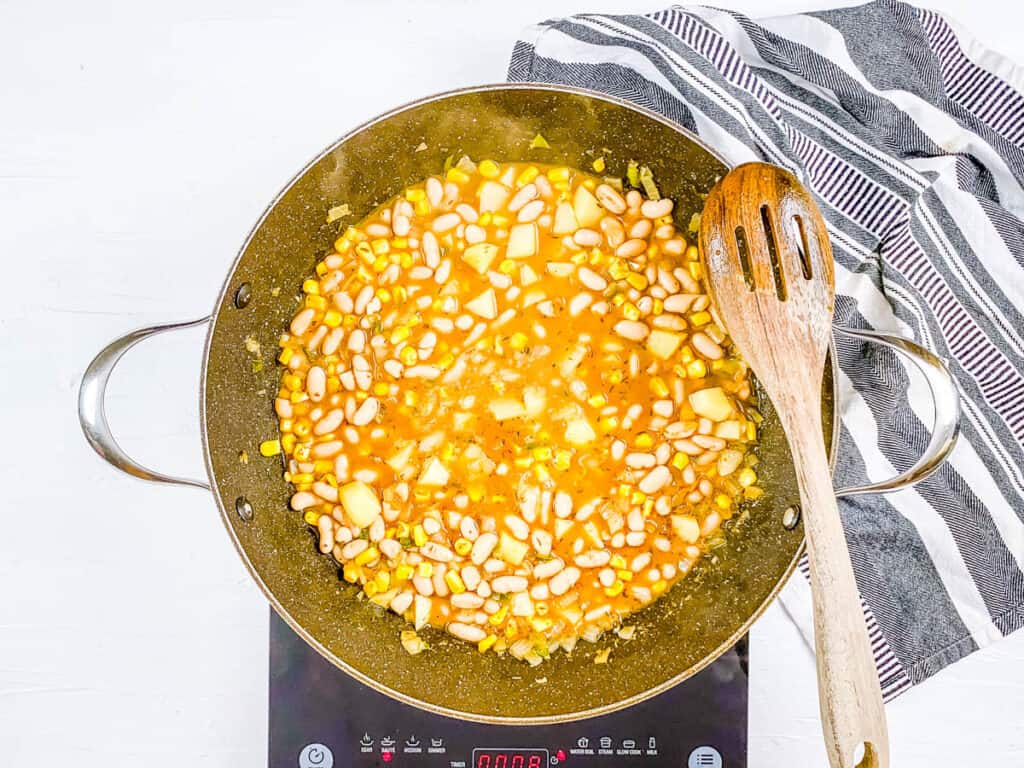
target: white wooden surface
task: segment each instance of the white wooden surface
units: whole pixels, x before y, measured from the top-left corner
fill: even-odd
[[[516,30],[540,18],[586,10],[651,11],[654,2],[533,0],[499,4],[418,0],[303,2],[286,9],[261,0],[180,0],[172,4],[0,2],[0,298],[2,425],[0,476],[7,494],[0,537],[0,764],[9,768],[52,766],[258,766],[266,762],[267,608],[233,553],[209,497],[198,491],[146,485],[106,468],[83,442],[75,418],[76,381],[90,358],[110,338],[136,326],[205,315],[242,238],[278,187],[323,146],[361,120],[417,96],[461,85],[502,80]],[[1018,635],[949,669],[890,706],[893,767],[1024,765],[1024,635]],[[123,445],[145,462],[164,470],[201,475],[197,417],[197,387],[202,330],[145,344],[123,361],[112,385],[108,412]],[[812,659],[779,608],[773,607],[753,630],[750,768],[822,766]],[[932,2],[958,16],[994,46],[1023,61],[1019,9],[994,0]],[[751,12],[776,14],[802,7],[801,2],[716,2]]]

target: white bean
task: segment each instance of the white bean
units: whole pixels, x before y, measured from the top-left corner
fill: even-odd
[[[581,568],[595,568],[607,565],[612,555],[606,550],[590,550],[575,557],[574,560],[575,565]]]
[[[581,266],[578,270],[578,277],[581,283],[587,288],[596,292],[601,292],[607,288],[607,281],[597,273],[585,266]]]
[[[428,201],[432,208],[436,208],[441,204],[444,194],[444,187],[441,181],[435,177],[429,177],[425,183],[425,191]]]
[[[432,231],[436,233],[443,233],[452,230],[459,224],[461,220],[458,214],[454,213],[445,213],[436,217],[431,224]]]
[[[411,591],[403,591],[396,595],[391,601],[389,605],[391,610],[400,615],[404,614],[412,604],[414,595]]]
[[[528,203],[537,197],[539,192],[535,184],[529,183],[521,188],[512,198],[507,205],[509,211],[514,213],[518,211]]]
[[[482,608],[485,599],[471,591],[467,591],[453,595],[450,599],[451,604],[455,607],[462,609],[473,609]]]
[[[305,308],[298,313],[293,319],[290,325],[290,330],[293,336],[303,336],[307,331],[315,316],[315,310],[311,308]]]
[[[626,454],[625,461],[628,467],[635,469],[648,469],[655,466],[656,460],[654,455],[647,453],[634,453]]]
[[[641,211],[642,215],[650,219],[656,219],[668,215],[672,211],[674,204],[670,198],[662,198],[656,201],[654,200],[647,200],[641,206]]]
[[[470,554],[471,560],[475,565],[479,566],[485,562],[490,556],[498,542],[498,536],[492,532],[481,533],[474,543]]]
[[[494,592],[505,594],[512,594],[526,591],[528,587],[528,581],[525,577],[510,575],[506,575],[497,577],[491,581],[491,586]]]
[[[428,577],[418,575],[413,577],[413,585],[417,592],[424,596],[429,597],[434,594],[434,588],[432,579]]]
[[[352,423],[356,426],[365,426],[375,419],[379,410],[379,401],[374,397],[369,397],[362,403],[356,411],[352,419]]]
[[[571,566],[556,573],[548,582],[551,593],[556,596],[560,596],[566,594],[575,584],[579,579],[581,575],[581,571],[575,567]]]
[[[369,542],[365,539],[354,539],[343,546],[341,553],[344,560],[350,560],[356,557],[369,547]]]
[[[545,206],[543,200],[536,199],[524,205],[518,212],[517,220],[522,223],[526,223],[531,222],[537,219],[543,211]]]
[[[542,580],[548,579],[561,571],[564,567],[564,562],[560,559],[556,557],[549,560],[540,562],[533,568],[533,575],[535,579]]]
[[[648,495],[652,495],[656,493],[671,481],[671,472],[664,466],[656,466],[642,479],[638,485],[639,490]]]
[[[649,328],[643,323],[638,321],[622,320],[615,324],[613,331],[618,335],[629,340],[636,341],[640,341],[647,337],[650,332]]]
[[[454,553],[448,548],[436,542],[429,541],[419,548],[420,553],[425,557],[440,562],[451,562],[454,558]]]
[[[481,582],[481,576],[478,569],[473,565],[466,565],[461,568],[460,575],[467,589],[471,591],[476,591]]]
[[[704,357],[710,360],[717,360],[722,358],[724,354],[722,347],[714,341],[706,334],[702,332],[696,332],[691,337],[691,342],[696,351]]]
[[[573,242],[582,247],[594,247],[599,245],[601,241],[601,234],[591,229],[583,228],[576,231],[573,235]]]
[[[316,435],[324,435],[335,431],[340,427],[344,419],[344,412],[340,409],[335,409],[330,411],[313,426],[313,433]]]
[[[602,206],[613,213],[619,215],[625,212],[627,208],[626,200],[620,195],[618,191],[608,184],[600,184],[595,190],[595,196]]]
[[[485,630],[477,626],[456,622],[450,622],[446,628],[448,632],[459,639],[469,642],[476,643],[486,638],[487,634]]]
[[[460,531],[463,537],[471,541],[475,541],[479,535],[479,528],[477,523],[472,517],[464,516],[460,523]]]
[[[515,537],[525,541],[530,536],[530,526],[520,517],[513,515],[507,515],[504,519],[504,523]]]

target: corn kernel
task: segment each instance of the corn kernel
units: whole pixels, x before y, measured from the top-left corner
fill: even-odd
[[[622,306],[622,314],[624,318],[633,321],[639,320],[640,316],[639,310],[635,305],[630,302],[625,302]]]
[[[287,365],[294,355],[294,351],[291,347],[287,347],[282,350],[278,358],[279,362],[284,365]]]
[[[561,449],[555,453],[554,462],[554,466],[559,470],[564,471],[569,469],[571,465],[572,454],[569,450]]]
[[[521,187],[533,181],[539,174],[539,169],[534,166],[529,166],[520,173],[516,180],[516,185]]]
[[[637,447],[642,448],[652,448],[654,443],[653,437],[648,433],[644,432],[639,434],[638,434],[634,442]]]
[[[374,582],[380,591],[385,591],[389,588],[391,580],[391,574],[387,571],[379,571],[374,579]]]
[[[681,471],[689,464],[689,457],[686,453],[678,452],[672,457],[671,462],[672,466]]]
[[[651,590],[653,595],[660,595],[666,590],[667,586],[667,581],[663,579],[659,579],[651,585]]]
[[[281,446],[286,455],[291,455],[295,448],[297,437],[293,434],[284,434],[281,438]]]
[[[633,490],[629,484],[621,483],[618,487],[617,491],[620,497],[624,498],[628,498]]]
[[[511,639],[515,638],[518,633],[518,624],[514,618],[510,618],[507,623],[505,627],[505,632],[506,638]]]
[[[691,245],[686,249],[686,253],[685,253],[687,260],[694,262],[699,261],[699,254],[697,246]]]
[[[727,510],[731,508],[732,504],[731,499],[727,495],[723,494],[717,494],[714,499],[716,506],[723,510]]]
[[[748,467],[740,471],[740,472],[737,476],[737,481],[741,487],[746,488],[753,485],[757,479],[756,473]]]
[[[433,567],[432,563],[424,561],[417,565],[417,576],[424,578],[430,578],[433,574]]]
[[[295,484],[309,484],[313,482],[314,478],[311,473],[295,473],[292,477],[292,482]]]
[[[483,653],[485,652],[494,646],[497,640],[497,636],[492,633],[477,643],[479,653]]]
[[[623,373],[620,371],[612,371],[607,374],[605,378],[608,383],[614,385],[620,383],[623,379]]]
[[[407,581],[412,577],[415,572],[415,567],[406,564],[404,564],[397,567],[394,572],[394,577],[397,583]]]
[[[516,351],[520,351],[526,348],[529,343],[529,338],[525,333],[519,332],[515,332],[509,339],[508,343],[511,348]]]
[[[340,254],[344,254],[351,246],[351,241],[347,240],[344,236],[338,238],[334,241],[334,245],[335,251]]]
[[[488,621],[491,625],[496,626],[500,625],[507,615],[509,608],[508,604],[504,604],[499,610],[489,617]]]
[[[363,589],[367,596],[372,597],[380,591],[377,584],[372,581],[365,584]]]
[[[343,569],[343,578],[350,583],[356,583],[359,579],[361,569],[352,562],[344,564]]]
[[[504,259],[499,265],[497,270],[503,274],[510,275],[516,271],[518,267],[515,261],[510,259]]]
[[[618,569],[626,569],[627,565],[627,562],[623,556],[616,554],[618,555],[613,555],[608,564],[613,568]]]
[[[489,225],[492,221],[493,215],[491,211],[486,211],[481,213],[477,222],[480,226],[485,227]]]
[[[520,469],[527,469],[533,465],[534,461],[533,456],[521,456],[516,458],[515,458],[513,462],[516,467]]]
[[[647,499],[647,495],[640,491],[633,491],[630,498],[630,503],[634,505],[642,505]]]
[[[633,571],[628,569],[620,569],[615,572],[618,578],[624,581],[630,581],[633,579],[634,575]]]
[[[479,483],[471,483],[467,488],[467,493],[472,502],[478,502],[485,496],[485,489],[483,485]]]
[[[500,174],[500,168],[494,160],[484,159],[478,166],[479,173],[485,178],[492,179],[498,177]]]
[[[652,303],[652,315],[657,316],[663,314],[664,310],[664,304],[662,299],[655,298]]]
[[[703,378],[707,375],[707,367],[703,360],[694,360],[686,365],[687,377],[696,379]]]
[[[547,485],[552,479],[550,474],[547,470],[544,464],[538,463],[533,465],[533,473],[538,482]]]
[[[598,426],[601,431],[606,433],[613,431],[619,427],[619,419],[614,416],[609,416],[603,418],[598,421]]]
[[[613,585],[604,589],[604,593],[609,597],[615,597],[619,595],[623,592],[625,586],[623,580],[616,579]]]
[[[399,264],[402,269],[409,269],[414,265],[414,260],[412,254],[407,252],[403,252],[399,258]]]
[[[374,254],[378,256],[390,253],[390,245],[387,239],[383,238],[379,238],[371,241],[371,248]]]
[[[587,403],[595,408],[600,408],[604,407],[607,403],[607,398],[602,394],[598,394],[588,398]]]
[[[744,489],[744,498],[751,500],[755,500],[759,498],[763,495],[763,490],[757,486],[750,486]]]
[[[326,263],[320,262],[315,266],[315,271],[317,275],[322,277],[327,272],[327,268]]]
[[[379,559],[380,554],[376,547],[371,546],[355,557],[354,562],[358,565],[364,565]]]
[[[407,189],[405,192],[405,199],[414,203],[426,199],[425,191],[422,189]]]
[[[373,261],[374,257],[373,249],[369,242],[363,241],[364,242],[357,243],[355,247],[356,254],[365,262],[370,265]]]
[[[531,453],[534,459],[538,461],[547,461],[552,458],[553,454],[551,447],[547,446],[540,446],[533,449]]]
[[[399,354],[400,361],[407,366],[413,366],[418,360],[418,354],[415,348],[406,345]]]
[[[307,510],[303,516],[304,521],[309,525],[316,526],[318,522],[320,515],[312,510]]]
[[[342,316],[337,310],[329,309],[324,316],[324,324],[331,328],[336,328],[341,324]]]
[[[752,422],[748,422],[746,430],[748,440],[752,441],[756,440],[757,433],[755,424]]]
[[[670,391],[664,379],[658,376],[655,376],[650,379],[649,386],[653,393],[660,398],[664,398],[669,395]]]
[[[414,203],[414,211],[416,215],[423,216],[430,212],[430,203],[425,199],[420,199]]]
[[[293,457],[297,461],[304,462],[308,460],[310,456],[311,446],[309,443],[302,443],[296,445],[294,450]]]
[[[428,537],[422,525],[418,524],[414,526],[412,533],[414,542],[417,547],[421,547],[428,542]]]
[[[312,295],[319,295],[319,284],[317,280],[313,279],[306,279],[301,286],[304,293]]]
[[[468,555],[472,548],[472,543],[467,539],[460,537],[454,542],[454,548],[457,554],[461,556],[465,556]]]
[[[272,440],[267,440],[260,443],[259,448],[261,455],[268,457],[279,455],[281,452],[281,441],[277,439]]]
[[[446,174],[446,180],[459,184],[465,184],[470,180],[470,176],[460,168],[451,167]]]
[[[703,276],[703,269],[701,264],[697,261],[693,261],[688,264],[688,270],[695,281],[696,280],[700,280]]]
[[[616,280],[621,280],[631,273],[628,267],[623,261],[617,259],[609,265],[608,270],[611,277]]]
[[[710,313],[706,311],[700,311],[692,314],[689,319],[690,324],[696,327],[701,327],[709,323],[712,319]]]
[[[639,291],[642,291],[646,289],[648,285],[648,281],[645,275],[631,271],[625,278],[626,282],[632,287]]]
[[[536,617],[530,620],[531,627],[537,632],[545,632],[553,626],[553,620],[546,618],[540,618]]]
[[[323,311],[328,307],[327,300],[322,296],[310,294],[306,296],[304,303],[305,307],[312,308],[316,310]]]
[[[459,574],[455,569],[450,569],[445,573],[444,580],[453,594],[460,594],[466,591],[466,587]]]
[[[410,329],[404,325],[399,325],[391,333],[389,340],[392,345],[396,345],[406,340],[410,337]]]
[[[603,173],[606,167],[606,163],[603,157],[598,157],[592,164],[593,170],[598,173]]]

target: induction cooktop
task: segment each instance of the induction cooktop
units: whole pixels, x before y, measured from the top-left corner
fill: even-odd
[[[748,687],[746,638],[704,670],[662,694],[618,712],[574,722],[537,726],[514,726],[474,723],[434,714],[393,699],[362,684],[326,661],[271,611],[270,640],[269,768],[363,768],[385,766],[420,768],[742,768],[746,766]]]

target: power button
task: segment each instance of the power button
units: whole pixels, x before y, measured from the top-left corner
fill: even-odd
[[[318,743],[312,743],[305,746],[299,754],[298,764],[299,768],[333,768],[334,763],[332,751],[325,745]]]

